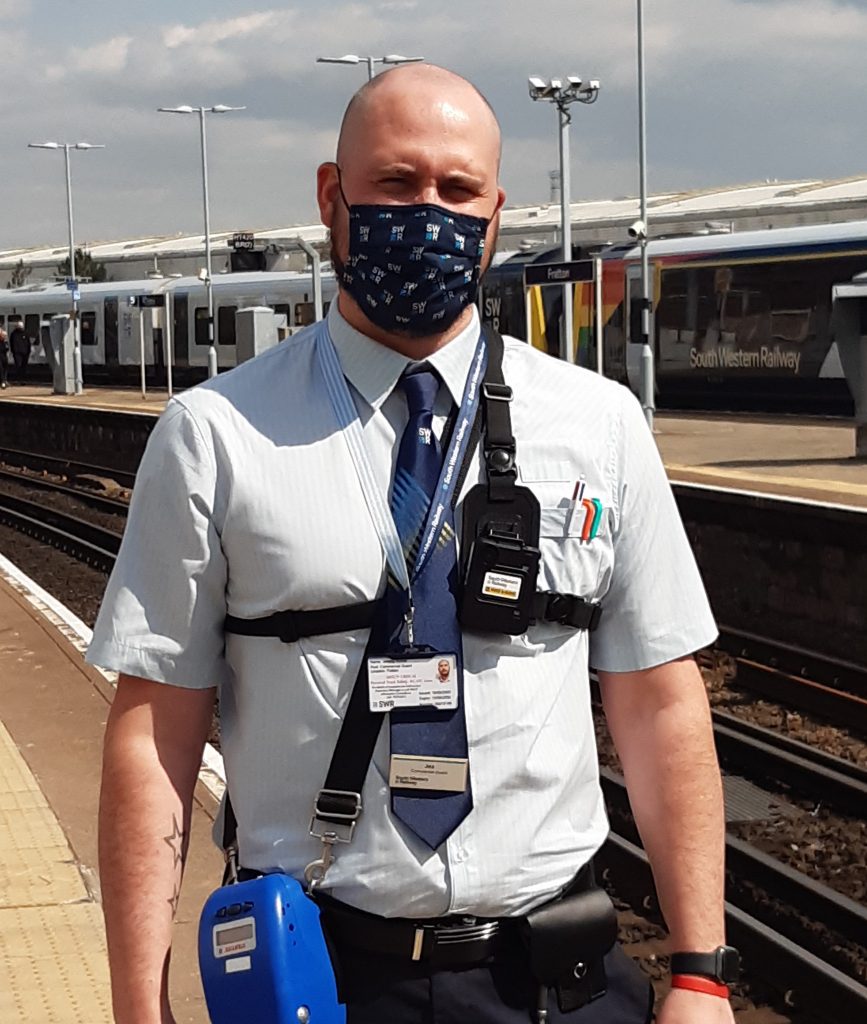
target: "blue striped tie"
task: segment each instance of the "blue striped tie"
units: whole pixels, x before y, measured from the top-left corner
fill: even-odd
[[[431,648],[438,653],[455,654],[457,663],[458,709],[450,711],[430,708],[401,709],[390,711],[391,754],[468,759],[468,747],[464,709],[462,642],[457,610],[458,571],[453,512],[449,505],[438,541],[419,578],[413,582],[415,643]],[[443,452],[432,428],[432,411],[439,387],[439,378],[429,368],[407,371],[398,382],[406,395],[409,417],[400,445],[392,495],[392,511],[410,568],[415,564],[420,537],[442,467]],[[443,843],[472,809],[472,796],[469,780],[464,793],[445,793],[419,790],[393,792],[392,812],[433,849]],[[389,635],[396,636],[402,624],[404,604],[393,587],[388,592]]]

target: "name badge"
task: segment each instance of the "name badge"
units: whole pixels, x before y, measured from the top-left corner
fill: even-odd
[[[376,712],[389,711],[396,708],[412,708],[431,706],[440,710],[455,710],[458,706],[457,661],[454,654],[439,653],[429,656],[405,658],[368,658],[369,702],[370,710]]]
[[[427,757],[412,755],[392,755],[390,762],[389,787],[394,788],[438,791],[445,792],[465,792],[467,784],[468,759]]]

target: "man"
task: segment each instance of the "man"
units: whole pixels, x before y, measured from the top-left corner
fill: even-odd
[[[9,349],[7,332],[0,326],[0,389],[6,389],[7,385],[8,367],[8,353]]]
[[[318,199],[342,289],[326,321],[238,369],[175,399],[156,427],[141,467],[123,546],[95,631],[89,659],[123,673],[107,729],[101,810],[101,878],[118,1023],[170,1022],[166,974],[193,787],[219,686],[223,752],[238,825],[239,861],[250,874],[280,870],[300,879],[323,848],[308,833],[311,802],[323,782],[356,681],[375,698],[383,664],[399,676],[414,650],[449,664],[454,698],[447,709],[395,708],[382,726],[363,788],[361,816],[352,843],[340,845],[322,886],[323,917],[334,926],[350,1024],[427,1021],[524,1022],[528,1020],[645,1022],[648,991],[619,950],[606,956],[607,994],[569,1013],[532,975],[514,923],[580,880],[608,830],[598,779],[587,671],[588,653],[600,672],[605,706],[676,950],[708,954],[723,943],[721,793],[704,688],[691,653],[713,640],[714,626],[656,450],[636,403],[626,390],[506,338],[503,364],[521,477],[541,504],[539,588],[602,603],[602,620],[595,632],[542,620],[517,635],[458,627],[454,584],[462,505],[427,533],[432,481],[461,435],[452,412],[471,400],[481,342],[474,297],[478,266],[492,257],[504,195],[498,184],[500,131],[489,105],[467,81],[434,66],[416,65],[383,73],[354,97],[344,118],[335,161],[318,170]],[[371,629],[346,628],[315,637],[244,634],[248,620],[268,621],[278,611],[355,607],[380,595]],[[733,1019],[719,986],[698,977],[699,991],[677,988],[664,1003],[661,1024],[723,1024]],[[395,763],[435,757],[412,730],[418,725],[451,744],[452,788],[395,774]],[[456,963],[441,931],[478,919],[491,924],[493,946],[473,940],[478,959]],[[478,453],[472,457],[462,494],[486,478]],[[390,492],[394,522],[375,513]],[[493,589],[521,588],[507,577]]]
[[[9,342],[16,370],[16,379],[23,384],[26,380],[31,346],[30,341],[25,332],[23,321],[18,320],[14,325],[10,335]]]

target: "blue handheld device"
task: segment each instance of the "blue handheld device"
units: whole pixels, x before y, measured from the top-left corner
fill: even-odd
[[[199,963],[211,1024],[346,1024],[345,1008],[338,1000],[334,971],[321,926],[318,908],[296,880],[282,874],[273,874],[218,889],[207,899],[199,923]]]

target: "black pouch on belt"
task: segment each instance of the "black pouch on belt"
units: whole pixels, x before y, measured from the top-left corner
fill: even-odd
[[[529,953],[531,972],[541,987],[555,989],[560,1012],[565,1013],[572,1011],[603,995],[607,989],[603,958],[613,946],[617,935],[617,924],[614,906],[605,891],[595,887],[562,898],[531,911],[522,922],[522,937]]]

